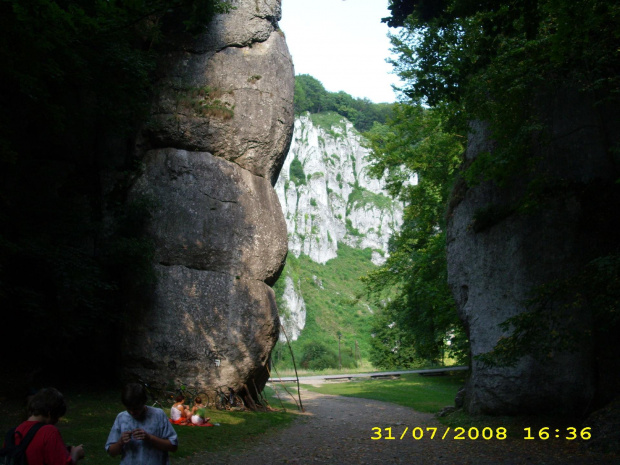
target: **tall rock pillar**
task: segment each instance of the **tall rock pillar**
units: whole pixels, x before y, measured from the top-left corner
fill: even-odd
[[[476,356],[490,352],[501,338],[509,335],[498,326],[509,318],[528,312],[527,302],[540,286],[578,275],[591,260],[617,251],[618,242],[620,190],[617,184],[619,160],[610,148],[618,144],[619,122],[615,109],[593,104],[587,95],[560,88],[555,95],[541,99],[541,115],[548,129],[548,138],[534,147],[531,160],[538,160],[534,176],[547,186],[536,208],[520,211],[513,207],[525,196],[529,178],[517,179],[502,188],[489,180],[469,189],[456,189],[448,223],[448,278],[460,316],[468,331],[473,359],[470,378],[466,387],[465,406],[472,413],[505,414],[558,411],[579,415],[612,397],[618,388],[618,357],[611,328],[597,328],[591,306],[566,305],[569,295],[556,295],[543,310],[560,316],[560,326],[545,328],[550,338],[556,328],[584,336],[568,350],[552,350],[548,353],[525,355],[513,367],[484,365]],[[486,125],[474,124],[466,155],[466,164],[493,147]]]
[[[161,55],[160,78],[150,120],[140,137],[144,148],[144,170],[130,192],[134,199],[144,198],[156,206],[146,232],[154,241],[156,282],[148,295],[135,305],[129,316],[123,342],[123,365],[126,377],[197,385],[205,389],[228,386],[238,391],[246,387],[254,398],[267,380],[266,363],[278,336],[279,320],[272,285],[278,278],[287,254],[287,231],[280,204],[273,188],[289,147],[292,133],[294,77],[292,61],[278,23],[281,16],[280,0],[232,0],[233,11],[216,16],[203,35],[196,37],[182,36]]]

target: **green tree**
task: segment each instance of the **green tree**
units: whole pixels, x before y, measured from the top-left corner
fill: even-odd
[[[458,0],[395,2],[391,2],[397,14],[392,20],[405,26],[391,39],[397,56],[392,64],[405,83],[402,92],[413,100],[445,111],[450,123],[464,132],[469,121],[476,120],[489,122],[491,137],[495,143],[493,154],[480,155],[465,174],[470,184],[487,178],[503,184],[519,178],[518,174],[531,174],[535,160],[531,160],[531,146],[545,141],[545,122],[540,113],[540,104],[553,98],[559,90],[571,89],[589,95],[596,105],[617,100],[620,87],[620,77],[615,71],[620,65],[620,53],[616,45],[620,37],[620,4],[598,0],[582,0],[568,3],[555,0],[512,0],[507,2]],[[531,188],[535,188],[538,180],[533,180]]]
[[[390,5],[392,16],[384,20],[391,25],[403,27],[391,40],[398,58],[392,60],[397,72],[405,83],[402,90],[404,96],[445,115],[445,129],[465,135],[472,121],[487,122],[492,150],[478,155],[474,161],[463,167],[463,177],[470,187],[482,181],[492,181],[501,189],[524,184],[523,192],[508,208],[498,209],[492,206],[478,213],[475,227],[482,227],[494,218],[541,207],[547,193],[567,188],[558,174],[541,168],[539,153],[548,145],[550,134],[547,109],[553,101],[572,94],[592,103],[593,113],[597,115],[602,145],[614,170],[612,176],[619,178],[618,145],[600,122],[611,117],[610,127],[618,127],[617,108],[620,94],[620,48],[620,5],[617,1],[581,0],[566,2],[555,0],[510,0],[505,2],[460,0],[391,0]],[[512,336],[503,339],[486,360],[490,362],[513,363],[522,354],[549,354],[551,346],[562,348],[576,345],[576,335],[553,330],[568,313],[566,309],[586,305],[590,308],[597,328],[618,328],[617,311],[609,302],[618,302],[618,248],[589,262],[581,274],[540,286],[526,305],[530,311],[507,321],[503,327],[512,330]],[[598,185],[601,201],[617,202],[617,186]]]
[[[299,115],[305,112],[316,113],[333,109],[329,101],[329,94],[326,90],[321,82],[315,78],[309,75],[298,75],[295,79],[295,95],[294,99],[295,107],[295,114]]]
[[[374,332],[379,335],[373,347],[375,364],[396,363],[401,366],[425,360],[435,363],[440,362],[446,350],[462,360],[467,352],[463,329],[456,314],[454,302],[447,284],[447,273],[445,231],[445,213],[450,191],[463,148],[460,136],[444,131],[442,113],[416,105],[400,104],[395,107],[394,116],[385,126],[376,124],[368,134],[373,162],[371,173],[378,177],[385,176],[390,193],[405,203],[404,221],[400,232],[392,237],[389,250],[390,255],[383,266],[365,278],[368,290],[382,300],[389,296],[382,315],[375,321]]]
[[[290,165],[289,174],[291,180],[298,186],[307,184],[306,176],[301,162],[298,158],[294,158]]]
[[[330,92],[326,90],[321,82],[309,75],[298,75],[295,79],[295,114],[299,116],[305,112],[313,113],[334,112],[348,119],[360,133],[370,129],[374,122],[384,123],[391,113],[393,103],[374,103],[367,99],[355,98],[343,91],[335,92]]]

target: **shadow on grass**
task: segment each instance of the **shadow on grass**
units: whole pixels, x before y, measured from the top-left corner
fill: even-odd
[[[179,448],[177,452],[170,455],[172,464],[185,458],[218,451],[229,451],[233,453],[246,445],[250,445],[267,435],[289,425],[296,417],[293,413],[277,410],[266,412],[208,410],[208,415],[212,423],[221,425],[212,427],[174,426],[179,438]],[[111,427],[118,413],[124,409],[120,399],[120,393],[116,391],[81,393],[64,393],[68,404],[67,415],[61,419],[57,425],[66,444],[71,445],[83,444],[86,453],[85,462],[91,465],[107,465],[121,461],[118,457],[114,458],[109,457],[104,448]],[[0,399],[0,434],[4,433],[27,418],[25,400]]]

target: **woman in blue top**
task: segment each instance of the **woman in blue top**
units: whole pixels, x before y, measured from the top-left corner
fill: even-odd
[[[178,438],[164,411],[160,409],[146,406],[147,395],[144,386],[136,383],[132,383],[125,386],[122,395],[122,401],[127,411],[120,412],[117,416],[111,430],[105,446],[107,452],[112,456],[121,455],[121,465],[169,465],[168,453],[177,451],[178,445]]]

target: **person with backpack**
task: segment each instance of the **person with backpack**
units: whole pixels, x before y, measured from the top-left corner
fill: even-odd
[[[121,400],[126,409],[118,414],[110,431],[105,447],[110,456],[116,456],[121,455],[121,465],[169,465],[168,453],[177,451],[178,441],[177,435],[165,412],[158,408],[151,407],[146,405],[147,397],[146,391],[143,385],[138,383],[129,383],[123,389]]]
[[[82,445],[70,447],[66,446],[56,425],[60,418],[65,415],[67,407],[63,395],[56,389],[51,387],[42,389],[30,398],[28,402],[28,419],[15,428],[9,431],[6,436],[4,446],[0,452],[0,463],[39,465],[68,465],[76,463],[86,455]]]

